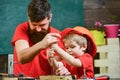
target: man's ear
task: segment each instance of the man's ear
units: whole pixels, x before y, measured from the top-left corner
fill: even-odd
[[[50,21],[51,23],[52,15],[54,14],[50,13],[49,16]]]

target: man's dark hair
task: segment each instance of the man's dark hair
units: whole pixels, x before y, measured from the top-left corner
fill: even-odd
[[[50,9],[50,5],[48,1],[46,0],[32,0],[28,6],[28,15],[29,19],[33,22],[37,22],[42,20],[46,18],[47,16],[49,20],[51,10]]]

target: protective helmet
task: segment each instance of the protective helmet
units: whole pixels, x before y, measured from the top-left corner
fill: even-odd
[[[64,29],[61,33],[62,38],[60,39],[63,39],[67,34],[71,33],[75,33],[83,36],[86,37],[88,43],[87,44],[87,48],[86,52],[87,52],[92,56],[94,57],[96,53],[97,49],[94,38],[92,34],[89,30],[85,28],[80,26],[77,26],[73,28],[68,28]]]

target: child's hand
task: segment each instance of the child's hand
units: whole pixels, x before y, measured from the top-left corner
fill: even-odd
[[[54,50],[52,49],[47,49],[47,55],[48,61],[51,66],[53,66],[53,62],[54,54]]]
[[[58,67],[58,68],[55,72],[56,75],[70,75],[70,73],[66,67],[62,66],[60,67]]]
[[[48,59],[54,57],[54,50],[52,49],[47,49],[47,57]]]
[[[51,48],[54,49],[59,45],[56,43],[54,44],[53,45],[52,43]]]

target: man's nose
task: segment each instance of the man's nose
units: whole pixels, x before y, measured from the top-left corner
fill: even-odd
[[[43,29],[41,27],[37,26],[36,29],[37,32],[39,32]]]

